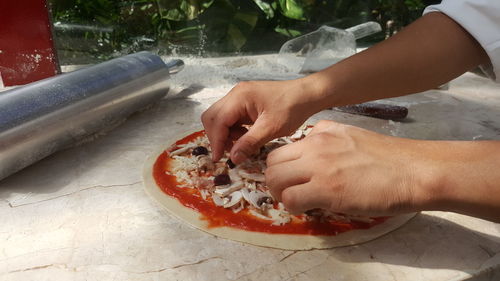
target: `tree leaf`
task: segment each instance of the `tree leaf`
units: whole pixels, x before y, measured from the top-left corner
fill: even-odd
[[[273,18],[274,16],[274,10],[272,6],[272,4],[270,4],[261,0],[253,0],[260,9],[266,14],[266,18],[269,19]]]
[[[179,21],[192,20],[198,17],[202,13],[209,7],[210,7],[214,0],[157,0],[159,11],[163,18],[174,21]]]
[[[304,8],[306,5],[298,2],[301,0],[279,0],[280,8],[282,14],[287,17],[292,19],[301,20],[305,20],[305,13]]]
[[[302,35],[302,32],[297,30],[286,28],[284,28],[279,26],[275,28],[275,30],[276,32],[284,35],[291,38],[296,37]]]

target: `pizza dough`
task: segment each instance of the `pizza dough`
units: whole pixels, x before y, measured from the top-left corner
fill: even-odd
[[[145,191],[161,205],[171,213],[183,221],[199,229],[219,237],[229,239],[260,246],[290,250],[301,250],[320,249],[359,244],[372,240],[381,236],[398,228],[416,215],[416,213],[406,214],[393,217],[380,224],[374,226],[368,229],[358,229],[345,232],[332,236],[318,236],[299,234],[278,234],[248,231],[231,227],[208,227],[208,222],[199,218],[202,216],[196,211],[181,204],[177,199],[170,196],[163,192],[157,184],[153,176],[153,167],[159,155],[163,153],[169,145],[193,132],[188,132],[179,137],[167,141],[167,145],[160,147],[146,160],[143,171],[143,178]]]

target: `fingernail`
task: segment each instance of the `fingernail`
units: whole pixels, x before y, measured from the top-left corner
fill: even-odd
[[[240,151],[236,151],[234,155],[234,157],[232,157],[232,160],[234,164],[239,164],[246,160],[248,157],[244,152]]]

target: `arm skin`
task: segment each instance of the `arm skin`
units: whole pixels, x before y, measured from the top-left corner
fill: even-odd
[[[269,155],[266,182],[275,198],[282,201],[289,210],[296,213],[315,208],[326,208],[334,211],[358,214],[395,214],[413,211],[430,210],[452,211],[500,222],[500,150],[500,142],[491,141],[471,142],[411,140],[386,136],[330,121],[324,121],[317,124],[310,136],[299,142],[279,148]],[[481,64],[489,62],[489,58],[479,44],[458,24],[442,13],[429,13],[389,39],[324,70],[300,79],[285,81],[255,81],[240,83],[202,115],[202,120],[211,143],[214,160],[219,160],[224,149],[230,150],[232,162],[240,163],[265,143],[274,138],[291,133],[313,114],[326,108],[415,93],[438,86]],[[248,132],[241,129],[241,124],[253,124]]]
[[[274,197],[283,202],[287,209],[293,213],[300,213],[315,208],[322,208],[344,213],[366,215],[389,215],[426,210],[451,211],[500,222],[500,174],[497,169],[500,165],[500,142],[492,141],[421,141],[388,136],[331,121],[320,121],[306,138],[298,142],[284,146],[270,153],[267,160],[266,182]]]
[[[306,84],[316,87],[317,98],[319,102],[329,101],[328,106],[338,106],[357,103],[384,98],[400,96],[423,91],[437,87],[482,64],[489,62],[489,58],[482,48],[468,32],[450,18],[441,13],[434,12],[425,15],[389,39],[384,41],[325,70],[304,78]]]

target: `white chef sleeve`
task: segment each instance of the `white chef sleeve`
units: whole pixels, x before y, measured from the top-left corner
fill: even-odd
[[[473,36],[483,48],[490,58],[491,64],[481,66],[482,70],[493,79],[500,83],[500,0],[443,0],[441,4],[428,6],[424,11],[424,14],[431,12],[442,12],[451,18],[459,24]]]

